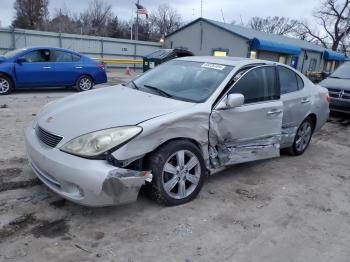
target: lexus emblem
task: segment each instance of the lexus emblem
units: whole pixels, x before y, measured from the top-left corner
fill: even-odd
[[[48,117],[46,120],[47,124],[48,123],[52,122],[53,118],[54,117]]]

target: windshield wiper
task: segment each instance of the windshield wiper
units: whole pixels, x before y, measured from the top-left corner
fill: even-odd
[[[162,90],[156,87],[148,85],[145,85],[143,86],[149,89],[154,90],[160,94],[161,94],[169,98],[173,97],[174,96],[170,94],[165,91]]]

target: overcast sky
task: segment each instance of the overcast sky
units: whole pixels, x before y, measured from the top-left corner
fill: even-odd
[[[320,0],[203,0],[203,17],[219,21],[223,21],[221,10],[223,10],[224,17],[226,22],[230,22],[234,19],[238,24],[242,20],[245,24],[252,16],[258,16],[262,17],[269,16],[282,16],[294,18],[304,18],[312,20],[312,11],[320,2]],[[150,14],[159,4],[168,3],[182,15],[184,22],[190,21],[200,16],[200,6],[201,0],[175,0],[171,1],[167,0],[140,0],[140,4],[147,8]],[[49,9],[51,14],[57,9],[66,7],[72,12],[80,12],[88,7],[89,0],[50,0]],[[130,19],[133,14],[134,4],[137,0],[104,0],[112,5],[114,13],[119,17],[125,19]],[[14,14],[13,4],[16,0],[1,0],[0,15],[1,26],[6,27],[10,25]]]

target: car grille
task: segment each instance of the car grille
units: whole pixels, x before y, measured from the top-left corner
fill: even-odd
[[[35,130],[36,132],[36,134],[40,141],[41,141],[45,144],[53,148],[57,146],[57,145],[63,138],[63,137],[53,134],[43,129],[38,125],[37,125]]]
[[[341,89],[332,88],[328,88],[329,94],[330,97],[338,99],[350,100],[350,91],[345,90]]]

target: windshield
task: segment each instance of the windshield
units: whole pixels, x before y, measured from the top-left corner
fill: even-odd
[[[172,60],[149,71],[142,75],[138,78],[128,83],[127,86],[147,92],[184,101],[197,102],[204,102],[216,89],[232,69],[234,67],[230,66],[207,63],[176,60]]]
[[[330,77],[335,78],[350,79],[350,63],[344,63],[344,64],[338,67],[330,76]]]
[[[22,49],[17,49],[10,51],[6,52],[3,56],[7,58],[7,59],[10,58],[14,57],[14,56],[23,51],[24,51],[24,48],[20,48]]]

